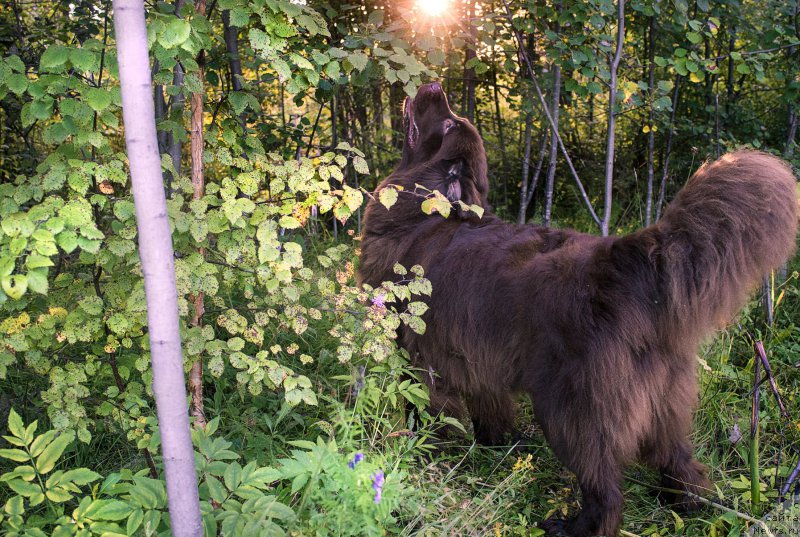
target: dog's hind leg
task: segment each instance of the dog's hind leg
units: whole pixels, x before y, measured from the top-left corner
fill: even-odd
[[[664,435],[642,453],[642,459],[661,473],[661,480],[664,487],[703,496],[714,490],[712,484],[707,476],[707,468],[693,457],[693,449],[691,444],[685,439]],[[675,493],[664,493],[660,495],[667,503],[671,504],[679,511],[693,511],[702,507],[702,503],[683,494]]]
[[[515,405],[510,393],[485,392],[484,393],[472,394],[467,398],[467,405],[473,425],[474,435],[476,442],[483,445],[501,445],[506,433],[513,431],[515,419]]]
[[[672,391],[662,407],[647,442],[641,447],[640,458],[661,473],[662,483],[667,488],[685,491],[702,496],[714,489],[707,476],[707,468],[693,457],[693,445],[687,440],[692,426],[693,403],[696,399],[695,385],[692,378],[684,382],[674,382]],[[660,496],[679,510],[690,511],[702,507],[701,503],[683,494],[665,493]]]
[[[621,472],[616,460],[611,455],[610,458],[602,457],[593,460],[585,459],[576,472],[582,494],[582,509],[575,517],[567,520],[550,518],[539,525],[550,535],[565,535],[571,537],[590,537],[595,536],[616,537],[622,520],[623,498],[621,487]],[[588,455],[584,457],[598,457],[598,454]],[[557,453],[564,461],[563,454]]]

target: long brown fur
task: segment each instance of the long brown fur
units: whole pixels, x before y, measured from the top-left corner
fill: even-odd
[[[429,190],[437,190],[452,200],[487,207],[488,180],[485,154],[480,137],[471,123],[452,114],[439,84],[424,85],[406,107],[406,142],[401,164],[378,188],[396,185],[403,188],[396,204],[388,210],[375,200],[367,206],[359,272],[360,282],[376,286],[395,277],[393,264],[422,265],[433,287],[423,336],[405,330],[400,340],[418,366],[433,369],[439,377],[430,383],[433,408],[460,417],[463,397],[472,420],[477,441],[498,444],[514,424],[514,395],[525,392],[532,398],[535,415],[556,455],[579,479],[584,507],[572,521],[548,520],[543,525],[550,532],[575,536],[616,535],[622,519],[621,477],[624,467],[637,458],[659,469],[668,485],[701,494],[710,484],[688,441],[697,394],[695,354],[702,340],[735,316],[765,273],[783,263],[794,252],[798,221],[795,179],[788,166],[777,158],[755,151],[736,151],[700,168],[673,201],[657,224],[627,236],[603,238],[574,231],[508,224],[487,211],[482,218],[461,209],[447,218],[422,213],[421,203]]]

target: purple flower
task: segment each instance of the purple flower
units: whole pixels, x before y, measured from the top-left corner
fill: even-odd
[[[375,491],[374,502],[376,504],[380,503],[382,496],[382,490],[384,483],[385,479],[385,475],[382,470],[378,470],[371,476],[373,482],[372,487]]]
[[[364,459],[364,454],[361,452],[357,452],[352,460],[347,464],[350,469],[354,469],[356,465]]]
[[[384,293],[380,293],[371,299],[372,304],[378,308],[382,308],[385,307],[386,294]]]

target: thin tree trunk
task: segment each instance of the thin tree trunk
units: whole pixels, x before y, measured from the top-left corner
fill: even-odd
[[[139,239],[139,252],[144,276],[148,321],[148,334],[151,346],[153,386],[158,416],[172,534],[178,537],[198,537],[203,535],[195,466],[186,401],[180,335],[174,260],[157,140],[148,53],[144,5],[142,0],[114,0],[113,4],[126,143],[128,152]]]
[[[154,106],[155,118],[157,122],[161,120],[166,116],[168,112],[163,90],[163,85],[154,85]],[[157,130],[159,153],[165,153],[168,146],[168,131]],[[157,59],[154,63],[153,72],[158,72],[158,63]]]
[[[789,105],[788,120],[789,125],[787,137],[783,152],[783,157],[786,159],[792,159],[794,152],[795,141],[798,125],[798,115],[794,105]]]
[[[181,172],[182,154],[182,143],[179,137],[172,136],[166,152],[170,155],[175,171],[179,176]],[[183,125],[183,112],[185,104],[185,98],[183,91],[179,91],[174,97],[170,106],[170,114],[176,114],[181,125]],[[173,69],[173,85],[177,88],[182,88],[184,83],[184,71],[182,66],[179,62]]]
[[[280,104],[281,124],[284,130],[287,124],[286,118],[285,101],[285,85],[283,82],[279,82],[279,96]]]
[[[174,136],[171,132],[167,136],[167,141],[166,152],[170,157],[175,171],[178,176],[181,172],[182,152],[182,143],[179,137]],[[168,108],[168,114],[170,117],[175,113],[178,117],[179,122],[183,127],[183,113],[185,102],[183,91],[178,91],[170,101]],[[178,61],[173,69],[173,86],[181,90],[184,83],[184,71],[182,66]],[[180,12],[185,0],[176,0],[174,6],[176,16],[180,17]],[[170,174],[167,179],[167,196],[170,197],[172,192],[172,178]]]
[[[616,111],[617,73],[621,58],[625,35],[624,14],[625,0],[618,0],[618,27],[616,48],[610,69],[610,78],[607,139],[606,165],[605,170],[605,183],[604,212],[601,227],[601,236],[608,236],[611,216],[612,204],[613,171],[614,167]]]
[[[224,30],[224,39],[226,46],[226,50],[228,55],[229,67],[231,75],[231,82],[233,91],[240,91],[242,88],[242,70],[240,56],[238,52],[238,28],[230,25],[230,14],[229,10],[223,10],[222,15]]]
[[[645,220],[645,227],[649,226],[652,220],[653,204],[654,175],[655,123],[655,116],[653,106],[653,102],[655,91],[655,66],[654,62],[655,52],[656,33],[655,16],[650,16],[649,39],[648,72],[648,84],[650,100],[650,105],[648,119],[649,125],[647,155],[647,174],[646,197]]]
[[[530,181],[527,198],[525,202],[527,207],[531,204],[541,173],[548,144],[550,134],[550,130],[545,130],[542,134],[540,143],[536,168]]]
[[[543,224],[550,227],[551,222],[553,198],[554,184],[558,152],[559,126],[559,109],[561,78],[561,71],[558,65],[554,63],[553,70],[554,82],[551,113],[552,111],[553,125],[551,130],[550,143],[550,149],[545,190],[545,202]]]
[[[789,104],[788,109],[788,131],[785,145],[782,154],[785,159],[790,159],[794,156],[795,140],[800,118],[797,108],[794,104]],[[795,0],[794,16],[795,36],[800,41],[800,0]],[[794,64],[796,67],[800,59],[798,52],[800,48],[794,46],[787,49],[787,60],[790,66]]]
[[[475,97],[476,76],[474,68],[466,66],[472,59],[476,57],[475,47],[477,46],[476,41],[476,29],[472,22],[475,11],[475,5],[474,0],[466,0],[465,11],[466,24],[468,25],[468,38],[465,42],[465,54],[464,85],[462,97],[462,112],[469,121],[475,123],[476,95]]]
[[[203,161],[204,139],[203,111],[204,103],[204,92],[192,93],[191,100],[191,108],[192,112],[191,123],[191,176],[193,187],[193,199],[201,199],[204,195],[204,168]],[[191,398],[191,413],[195,420],[193,425],[197,428],[204,428],[206,424],[203,397],[203,359],[201,353],[193,363],[189,375],[189,390]],[[200,292],[191,298],[194,310],[190,321],[191,326],[200,326],[204,312],[204,293]],[[204,80],[204,51],[200,51],[198,58],[199,71],[198,76],[202,88]],[[196,11],[200,16],[204,16],[206,7],[205,0],[196,0],[195,5]],[[205,249],[201,247],[199,250],[200,256],[205,257]]]
[[[665,199],[666,184],[668,173],[669,160],[671,155],[671,151],[674,132],[674,127],[679,95],[679,89],[682,78],[680,75],[676,75],[673,93],[672,104],[672,108],[667,135],[666,146],[663,165],[662,175],[659,192],[659,198],[656,207],[656,214],[655,219],[657,222],[660,218],[661,212]]]
[[[730,30],[730,35],[728,45],[727,71],[726,84],[727,97],[725,105],[725,112],[726,120],[730,120],[731,107],[734,97],[734,62],[732,57],[735,47],[735,41],[736,29],[732,26]]]
[[[493,93],[495,109],[496,121],[498,135],[501,151],[502,166],[504,189],[505,206],[508,207],[508,170],[509,172],[508,161],[506,151],[507,150],[505,141],[504,124],[503,118],[501,112],[499,96],[499,91],[497,83],[497,74],[495,70],[493,73]]]
[[[402,84],[398,83],[389,85],[390,121],[393,139],[393,144],[396,149],[402,150],[405,134],[403,131],[403,116],[404,112],[403,107],[405,100],[405,95]]]
[[[384,122],[383,109],[382,90],[380,82],[373,82],[372,91],[372,98],[375,132],[374,131],[375,139],[382,145],[386,142],[383,136]]]
[[[526,111],[525,118],[524,151],[522,167],[522,173],[520,193],[520,201],[517,218],[517,223],[521,225],[525,223],[527,206],[526,202],[528,190],[532,134],[532,114]]]

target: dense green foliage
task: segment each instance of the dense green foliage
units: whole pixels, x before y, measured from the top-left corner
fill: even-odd
[[[404,533],[537,535],[536,520],[574,507],[574,483],[562,471],[525,411],[530,454],[471,446],[469,432],[436,450],[431,439],[439,432],[464,425],[426,412],[427,392],[394,341],[399,329],[423,331],[424,296],[435,292],[419,267],[395,267],[402,281],[375,289],[358,289],[354,280],[363,202],[397,161],[402,137],[402,101],[425,80],[441,78],[456,110],[473,120],[482,133],[490,160],[493,209],[510,218],[518,214],[522,183],[531,184],[532,202],[522,216],[538,222],[545,211],[548,126],[523,58],[528,57],[551,110],[554,81],[560,79],[559,132],[596,209],[602,204],[610,59],[615,46],[616,6],[611,0],[510,2],[511,22],[502,2],[457,2],[435,22],[409,2],[326,3],[271,0],[218,0],[201,16],[190,2],[152,3],[147,8],[159,135],[176,259],[186,369],[202,363],[206,427],[194,431],[204,522],[208,534],[321,535]],[[124,144],[110,3],[11,0],[0,5],[0,434],[0,535],[156,535],[168,531],[157,422],[151,396],[145,302]],[[800,2],[784,1],[635,0],[628,4],[623,59],[619,73],[612,231],[632,230],[648,219],[646,192],[651,191],[652,218],[700,162],[741,144],[771,150],[800,165],[795,138],[800,116]],[[800,378],[795,362],[800,343],[797,276],[775,280],[775,328],[762,330],[762,307],[755,304],[701,355],[702,398],[697,421],[699,459],[709,465],[720,503],[758,517],[768,509],[797,458]],[[713,509],[685,520],[658,503],[647,486],[627,482],[626,530],[642,535],[739,535],[748,522],[732,513]],[[753,338],[764,340],[791,419],[785,421],[765,389],[761,412],[761,505],[751,506],[747,463]],[[593,225],[560,156],[554,182],[554,221],[590,230]],[[193,94],[203,102],[205,190],[197,197],[190,170],[190,103]],[[655,482],[645,470],[636,470],[635,481]],[[396,297],[404,300],[402,312],[386,307]],[[380,201],[392,205],[392,191],[384,191]]]

